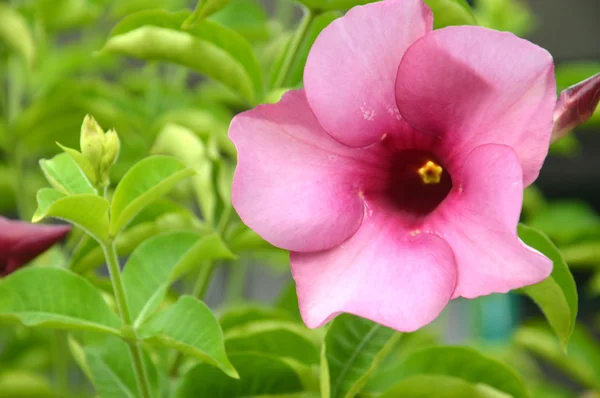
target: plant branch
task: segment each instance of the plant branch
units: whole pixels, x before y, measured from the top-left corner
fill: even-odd
[[[287,49],[283,62],[275,80],[274,89],[282,88],[289,74],[291,68],[299,50],[301,44],[305,37],[310,26],[316,15],[315,11],[305,8],[303,17]]]
[[[125,290],[122,281],[120,268],[115,245],[112,241],[107,244],[103,244],[102,246],[108,267],[118,309],[123,325],[122,329],[127,335],[132,329],[132,321],[131,314],[126,299]],[[124,336],[129,348],[134,367],[134,371],[140,392],[141,398],[151,398],[149,379],[145,367],[142,351],[139,343],[128,338],[130,336]]]
[[[66,398],[70,395],[69,388],[69,356],[64,353],[68,352],[67,341],[67,335],[64,331],[56,330],[53,337],[52,344],[52,351],[54,359],[53,362],[53,373],[58,390],[62,396]]]

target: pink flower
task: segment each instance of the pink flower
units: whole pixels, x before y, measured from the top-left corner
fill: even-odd
[[[35,225],[19,221],[13,221],[0,216],[0,276],[5,276],[15,271],[23,265],[29,262],[65,237],[71,227],[65,226]]]
[[[556,97],[553,61],[548,52],[513,35],[473,26],[453,27],[432,31],[432,14],[421,0],[389,0],[355,8],[324,30],[311,50],[304,75],[305,89],[288,93],[279,104],[262,106],[235,117],[229,132],[240,153],[234,181],[233,204],[244,222],[272,244],[291,251],[291,262],[303,318],[308,327],[319,327],[342,312],[355,314],[401,331],[413,331],[432,321],[452,298],[470,298],[507,291],[544,280],[552,271],[552,261],[520,242],[516,232],[524,187],[535,181],[548,151]]]

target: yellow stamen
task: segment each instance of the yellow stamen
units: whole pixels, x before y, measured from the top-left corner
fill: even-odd
[[[432,161],[427,161],[424,166],[417,170],[422,179],[423,183],[428,184],[436,184],[440,183],[443,171],[443,168],[434,162]]]

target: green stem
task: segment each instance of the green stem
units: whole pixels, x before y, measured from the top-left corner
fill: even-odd
[[[53,347],[53,372],[58,391],[62,397],[67,397],[70,395],[69,388],[69,369],[68,356],[64,354],[68,351],[66,332],[57,330],[54,334],[54,338],[52,343]]]
[[[131,325],[132,323],[131,315],[127,304],[125,290],[122,282],[120,268],[117,256],[116,249],[114,242],[111,242],[102,246],[108,267],[114,291],[119,314],[123,322],[127,325]]]
[[[228,206],[226,206],[226,207],[221,215],[217,228],[217,232],[222,236],[223,236],[227,228],[232,212],[232,206],[230,205]]]
[[[290,42],[280,69],[275,80],[274,89],[281,88],[283,87],[288,76],[294,60],[296,57],[301,44],[313,20],[316,15],[315,12],[309,9],[305,9],[303,18],[300,23],[295,34]]]
[[[205,296],[213,276],[218,264],[215,262],[205,262],[201,268],[196,279],[193,289],[192,294],[195,298],[201,299]],[[183,360],[183,356],[181,352],[178,351],[175,356],[170,369],[170,376],[177,376],[178,372]]]
[[[226,289],[226,293],[225,302],[229,305],[234,305],[239,303],[243,300],[244,296],[244,292],[246,284],[247,274],[247,267],[242,264],[238,263],[231,263],[229,266],[229,272]]]
[[[141,398],[151,398],[150,386],[149,379],[144,362],[141,348],[139,342],[128,342],[130,352],[134,367],[134,371],[140,394]]]
[[[19,138],[13,127],[14,122],[21,112],[24,93],[22,66],[18,57],[14,55],[9,57],[8,61],[7,98],[7,120],[10,132],[8,146],[10,149],[10,159],[13,167],[14,179],[13,184],[18,213],[21,219],[25,219],[29,217],[26,201],[27,192],[26,187],[27,180],[23,175],[23,161]]]
[[[120,268],[115,245],[113,241],[102,245],[112,284],[119,314],[123,323],[122,329],[128,333],[132,328],[132,320],[130,311],[127,304],[125,290],[122,282]],[[141,398],[151,398],[150,385],[147,373],[145,367],[141,348],[138,342],[126,339],[130,352],[134,367],[134,371],[140,392]]]
[[[208,289],[213,274],[217,267],[217,262],[206,262],[199,272],[192,292],[193,296],[199,299],[203,299]]]

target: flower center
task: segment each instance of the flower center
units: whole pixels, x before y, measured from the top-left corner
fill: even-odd
[[[421,177],[424,184],[438,184],[441,182],[441,178],[443,173],[443,168],[434,162],[432,161],[427,161],[424,166],[419,169],[418,172]]]
[[[390,164],[390,171],[386,194],[389,201],[400,211],[418,216],[427,215],[440,205],[452,188],[452,178],[439,161],[431,152],[419,150],[404,150],[395,154]]]

